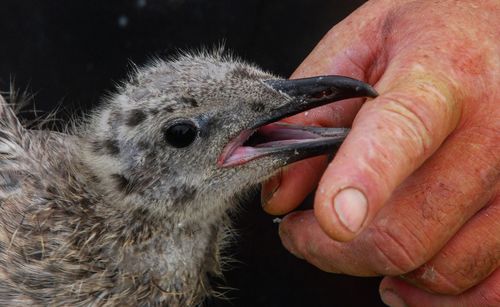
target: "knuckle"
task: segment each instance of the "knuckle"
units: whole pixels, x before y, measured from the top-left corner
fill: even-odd
[[[499,248],[483,247],[478,247],[474,252],[464,253],[457,262],[453,262],[453,266],[449,270],[452,275],[456,275],[455,279],[461,283],[455,282],[458,288],[467,288],[473,285],[487,276],[498,266],[498,256]]]
[[[403,77],[400,82],[411,82],[411,88],[404,87],[387,93],[377,101],[381,107],[380,109],[384,111],[388,120],[388,124],[395,124],[396,128],[400,127],[402,136],[410,137],[421,150],[424,153],[428,153],[435,143],[442,141],[456,126],[460,118],[461,110],[460,104],[453,96],[449,80],[434,76],[424,70],[428,69],[420,66],[415,66],[409,74]]]
[[[467,127],[463,132],[460,140],[470,160],[470,166],[472,174],[480,179],[479,186],[490,187],[500,181],[500,124],[498,128],[493,126],[479,126]]]
[[[443,179],[435,182],[429,182],[426,187],[424,197],[420,204],[419,211],[424,223],[435,225],[434,227],[449,228],[454,226],[449,224],[451,219],[464,211],[466,205],[469,205],[469,196],[461,189]]]
[[[367,242],[369,247],[373,248],[373,257],[371,257],[371,266],[379,273],[385,275],[400,275],[412,271],[424,262],[425,247],[409,229],[397,223],[390,227],[386,226],[377,225],[368,229]]]
[[[468,287],[464,285],[460,282],[453,276],[448,276],[439,270],[440,269],[430,264],[427,264],[420,267],[414,271],[404,276],[406,279],[411,280],[415,284],[417,284],[421,287],[436,293],[447,295],[457,295],[465,291]]]
[[[405,154],[410,153],[416,156],[428,155],[432,147],[433,133],[432,120],[433,116],[425,103],[421,102],[419,99],[409,98],[402,94],[392,93],[384,98],[382,112],[381,116],[383,117],[386,129],[389,129],[389,134],[393,139],[393,143],[399,146],[404,144]]]
[[[422,287],[437,293],[449,295],[456,295],[460,294],[474,286],[479,284],[497,268],[498,262],[499,248],[491,248],[491,244],[484,242],[486,244],[471,248],[465,253],[462,247],[446,248],[440,252],[440,254],[429,262],[415,270],[404,276]],[[488,240],[484,236],[482,240]]]

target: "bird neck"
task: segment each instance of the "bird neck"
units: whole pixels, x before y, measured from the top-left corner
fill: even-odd
[[[139,285],[146,285],[157,288],[162,293],[181,293],[183,297],[202,297],[210,291],[207,275],[220,275],[220,257],[219,250],[225,241],[229,220],[224,206],[211,203],[202,204],[186,203],[176,209],[158,210],[162,203],[151,203],[139,193],[134,191],[130,193],[124,189],[120,189],[120,182],[111,173],[115,172],[114,167],[119,167],[112,156],[96,156],[92,150],[82,151],[82,160],[92,175],[87,177],[94,181],[84,186],[93,190],[100,199],[95,211],[96,218],[102,225],[102,238],[109,248],[96,250],[95,258],[116,259],[115,268],[123,277],[119,287],[132,288],[140,281]],[[87,229],[96,229],[95,222],[90,222]],[[190,208],[195,211],[191,215],[185,208]],[[207,210],[207,208],[217,208],[217,210]],[[101,164],[106,166],[96,167]]]
[[[210,289],[207,280],[207,275],[220,275],[219,251],[224,235],[225,223],[216,224],[200,223],[185,223],[169,220],[151,219],[139,212],[135,212],[128,220],[126,230],[122,232],[123,252],[121,260],[118,265],[123,275],[136,277],[150,282],[166,293],[176,293],[189,294],[186,296],[197,296],[200,289]]]

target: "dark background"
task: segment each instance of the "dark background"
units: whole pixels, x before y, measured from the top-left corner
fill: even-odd
[[[13,79],[17,89],[28,89],[35,95],[33,100],[39,115],[60,107],[59,117],[66,120],[70,114],[87,110],[99,102],[99,97],[113,90],[114,84],[125,77],[131,62],[141,65],[147,63],[151,56],[168,56],[180,49],[189,49],[216,45],[224,41],[227,48],[241,57],[282,76],[288,76],[328,30],[365,1],[299,0],[129,0],[83,0],[1,0],[0,5],[0,90],[7,91]],[[375,306],[382,305],[378,297],[378,278],[356,278],[325,273],[287,253],[281,245],[273,218],[262,212],[257,195],[244,205],[235,225],[241,235],[230,252],[238,262],[233,263],[233,269],[226,272],[226,285],[237,289],[228,292],[231,301],[211,300],[209,306]]]

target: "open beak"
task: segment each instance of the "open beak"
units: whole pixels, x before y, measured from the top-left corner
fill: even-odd
[[[263,81],[265,85],[285,96],[284,103],[270,112],[259,115],[258,120],[248,129],[242,131],[226,145],[217,162],[219,167],[232,167],[244,164],[250,161],[264,156],[279,155],[286,160],[286,164],[310,157],[327,153],[337,148],[349,133],[349,128],[331,128],[299,126],[275,122],[287,117],[336,101],[350,98],[363,97],[377,97],[377,93],[371,86],[361,81],[341,76],[321,76],[309,78],[288,80],[281,79]]]

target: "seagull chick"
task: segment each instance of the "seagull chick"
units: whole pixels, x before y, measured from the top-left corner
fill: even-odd
[[[327,76],[293,80],[280,79],[253,66],[218,54],[183,55],[171,61],[159,61],[139,70],[70,134],[43,130],[30,130],[22,126],[9,106],[0,98],[0,306],[191,306],[200,304],[212,291],[206,277],[220,274],[220,253],[229,225],[228,212],[236,206],[235,196],[267,178],[289,163],[331,151],[343,141],[349,129],[305,127],[273,123],[283,118],[340,99],[377,95],[373,89],[363,82],[340,76]]]

